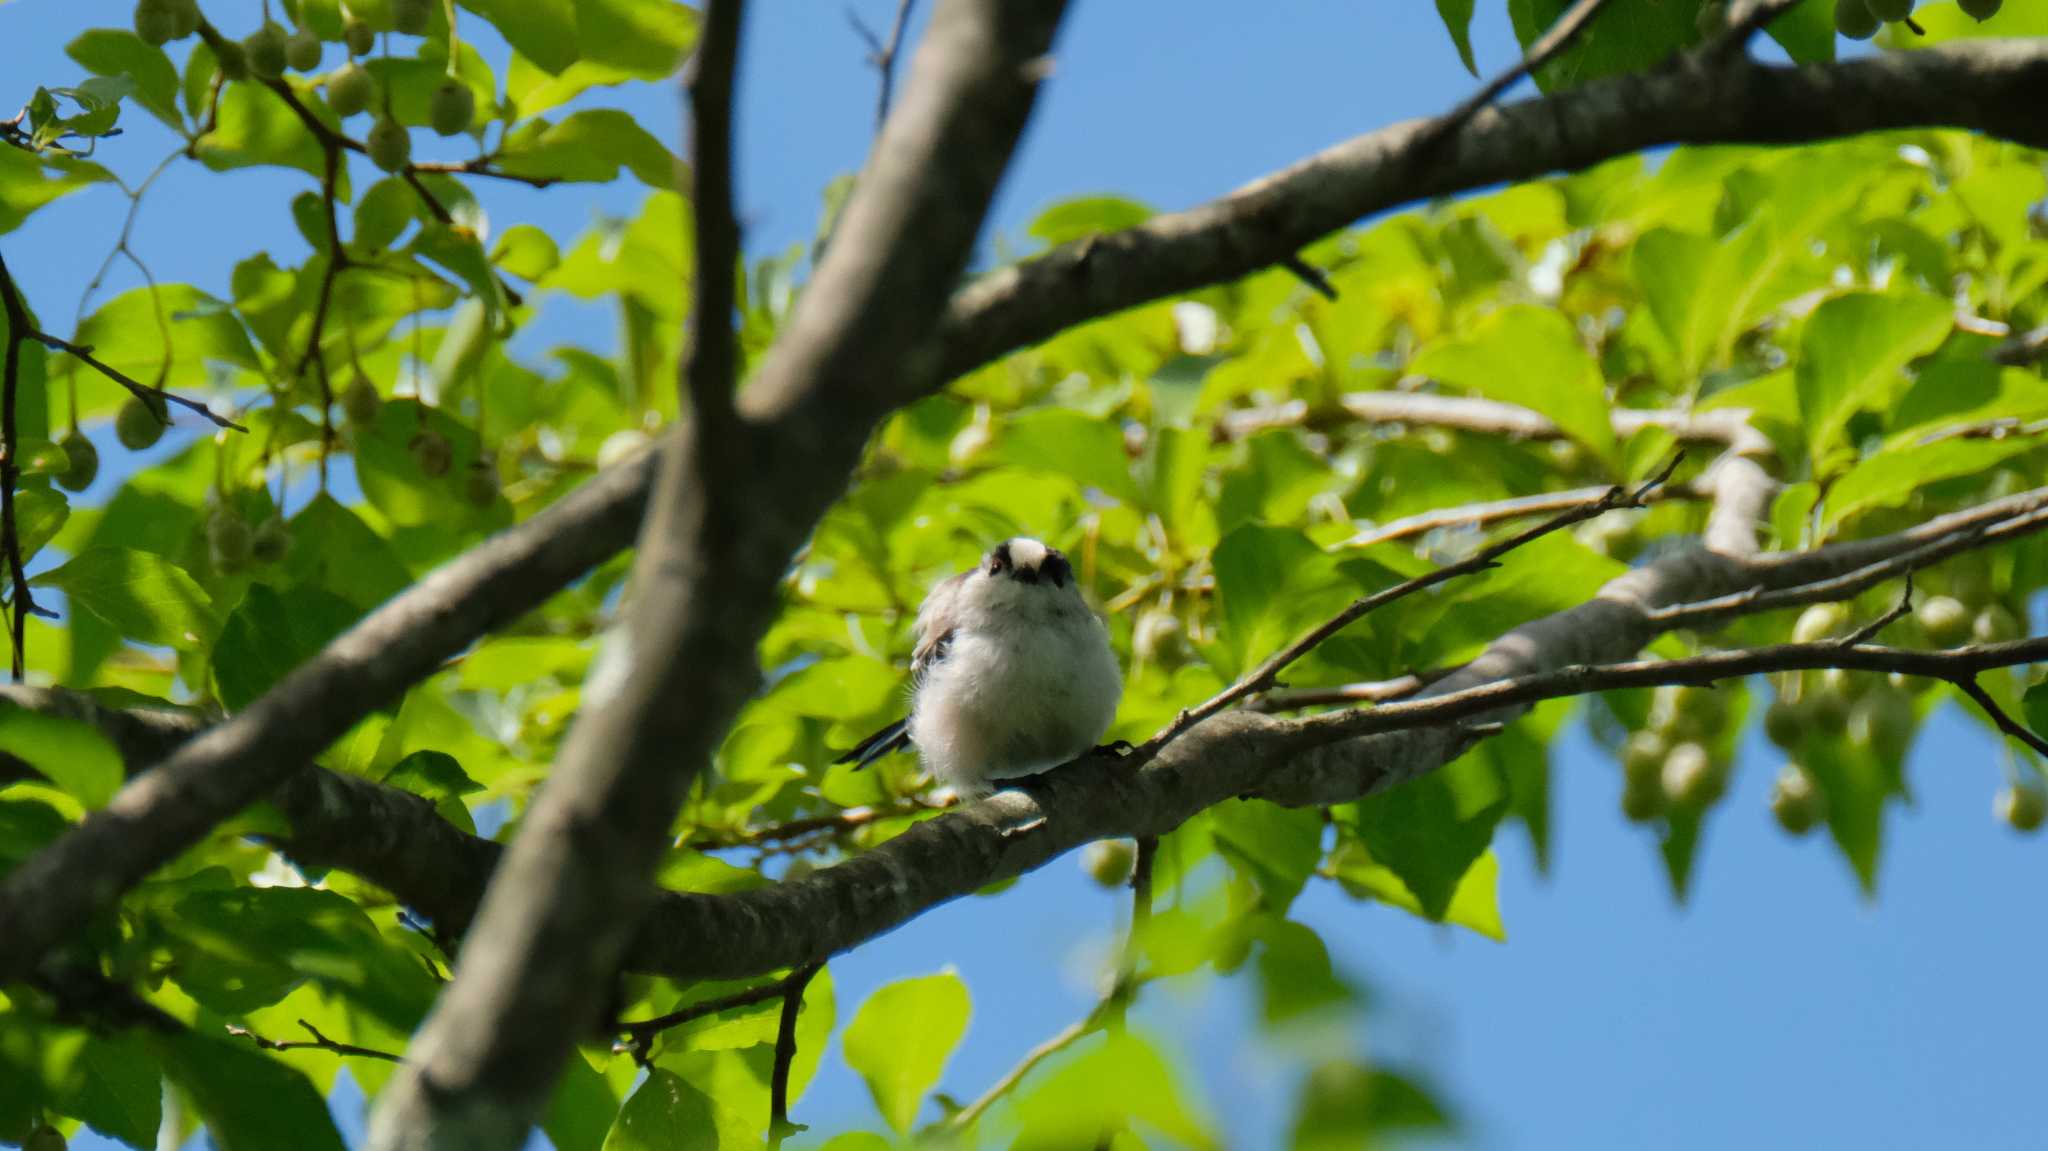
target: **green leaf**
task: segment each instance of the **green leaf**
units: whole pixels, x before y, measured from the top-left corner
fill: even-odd
[[[2029,686],[2023,697],[2023,707],[2028,727],[2037,732],[2048,730],[2048,682]]]
[[[70,514],[69,500],[60,492],[42,488],[25,488],[15,494],[15,509],[20,548],[24,565],[30,560],[61,531]]]
[[[1320,812],[1312,808],[1286,808],[1259,800],[1232,800],[1213,807],[1215,845],[1228,861],[1259,888],[1266,909],[1276,915],[1284,915],[1311,875],[1321,855],[1321,842],[1324,824]]]
[[[46,163],[28,150],[9,146],[0,149],[0,235],[14,230],[39,208],[79,188],[111,179],[111,175],[97,165],[81,161],[55,161]]]
[[[1922,489],[1941,480],[1965,476],[1988,475],[2000,462],[2038,448],[2040,444],[2023,435],[1999,440],[1951,438],[1863,457],[1828,490],[1821,531],[1827,537],[1862,511],[1905,505]]]
[[[1765,30],[1787,53],[1796,63],[1805,64],[1830,62],[1835,59],[1837,35],[1833,14],[1834,0],[1805,0],[1789,12],[1768,24]]]
[[[108,300],[79,326],[78,342],[94,347],[95,357],[142,383],[185,392],[200,391],[210,385],[207,364],[215,363],[256,371],[261,364],[247,332],[226,303],[189,285],[168,283],[158,288],[138,287]],[[79,375],[83,414],[110,413],[129,398],[127,390],[85,371]],[[170,409],[174,420],[185,419],[174,409]],[[165,328],[170,338],[166,355]]]
[[[948,1058],[967,1028],[970,1007],[967,987],[954,972],[944,971],[933,975],[897,981],[878,989],[861,1007],[848,1026],[842,1040],[846,1062],[865,1079],[878,1109],[897,1132],[909,1133],[927,1092],[937,1084]]]
[[[1122,433],[1114,422],[1093,418],[1080,411],[1045,407],[1013,417],[1004,428],[992,454],[1000,461],[1027,469],[1063,476],[1085,487],[1093,487],[1125,504],[1136,505],[1143,501],[1133,479]]]
[[[1052,247],[1093,235],[1118,231],[1137,226],[1151,218],[1154,213],[1150,207],[1132,200],[1110,196],[1094,196],[1064,200],[1041,212],[1028,227],[1029,234]]]
[[[627,113],[616,109],[592,109],[577,112],[555,125],[537,119],[512,133],[504,143],[495,167],[510,174],[571,182],[607,183],[617,178],[622,167],[648,187],[666,190],[676,188],[677,159],[665,146]]]
[[[1449,1130],[1453,1127],[1440,1105],[1421,1086],[1397,1073],[1368,1067],[1348,1059],[1335,1059],[1315,1066],[1303,1082],[1290,1144],[1293,1151],[1343,1151],[1363,1145],[1379,1146],[1375,1134]]]
[[[174,130],[183,130],[184,120],[177,108],[178,75],[174,66],[161,48],[149,44],[131,31],[123,29],[94,28],[83,33],[66,46],[66,54],[87,70],[101,77],[125,76],[132,84],[136,100]]]
[[[263,584],[253,584],[244,599],[223,624],[212,661],[217,695],[230,712],[241,710],[351,626],[364,614],[359,608],[334,594],[313,587],[293,586],[280,593]]]
[[[628,1099],[603,1144],[604,1151],[729,1151],[758,1148],[762,1143],[753,1125],[671,1071],[656,1068]]]
[[[1067,1063],[1019,1098],[1015,1107],[1022,1132],[1012,1147],[1019,1151],[1056,1151],[1095,1146],[1104,1132],[1136,1120],[1189,1147],[1208,1148],[1217,1145],[1181,1097],[1174,1072],[1151,1045],[1128,1031],[1114,1033],[1101,1045]]]
[[[319,494],[289,521],[290,545],[284,567],[290,582],[324,589],[364,610],[372,609],[407,587],[413,578],[391,548],[391,543],[368,526],[361,517],[325,493]]]
[[[1298,531],[1249,523],[1230,532],[1210,556],[1224,623],[1211,657],[1225,677],[1234,677],[1299,636],[1311,623],[1326,619],[1347,600],[1375,589],[1347,586],[1335,560]],[[1371,627],[1368,619],[1339,634],[1350,635]]]
[[[184,650],[203,647],[218,628],[210,597],[186,571],[159,555],[126,547],[91,547],[60,567],[32,578],[31,585],[59,588],[74,607],[91,613],[129,639]]]
[[[1804,330],[1795,377],[1801,410],[1816,467],[1823,466],[1832,453],[1846,447],[1847,423],[1858,411],[1887,408],[1905,389],[1904,370],[1910,362],[1935,350],[1953,327],[1953,307],[1948,301],[1926,295],[1849,293],[1827,301],[1814,311]]]
[[[1537,84],[1546,92],[1577,86],[1600,77],[1647,70],[1669,58],[1675,51],[1697,39],[1697,13],[1699,0],[1663,0],[1659,2],[1609,5],[1549,64],[1535,73]],[[1526,52],[1571,6],[1574,0],[1508,0],[1508,10],[1515,35]]]
[[[1506,307],[1475,326],[1471,334],[1426,348],[1410,367],[1417,374],[1431,377],[1447,384],[1542,413],[1618,470],[1619,464],[1600,368],[1588,353],[1571,321],[1555,310],[1530,306]]]
[[[1488,766],[1468,755],[1448,766],[1348,806],[1344,819],[1375,860],[1396,874],[1416,898],[1425,917],[1440,920],[1446,916],[1463,877],[1486,852],[1496,826],[1509,805],[1505,788]]]
[[[1332,1012],[1347,1009],[1358,999],[1357,992],[1335,973],[1324,941],[1306,925],[1275,918],[1261,917],[1256,933],[1261,945],[1257,963],[1261,996],[1262,1018],[1269,1027],[1304,1018],[1327,1019]]]
[[[592,1067],[579,1050],[570,1057],[566,1072],[558,1083],[541,1125],[555,1151],[601,1151],[619,1114],[620,1106],[618,1094],[604,1076]]]
[[[1457,49],[1461,61],[1467,71],[1475,77],[1479,76],[1470,39],[1470,26],[1474,5],[1473,0],[1436,0],[1437,9]]]
[[[303,887],[232,888],[194,891],[178,899],[164,918],[164,928],[171,936],[178,983],[197,1001],[225,1015],[239,1015],[277,1001],[308,979],[342,995],[389,1026],[408,1032],[424,1015],[438,987],[414,957],[389,946],[358,904],[335,892]]]
[[[297,169],[319,179],[323,172],[324,154],[318,141],[280,98],[256,83],[240,82],[224,85],[219,95],[216,128],[196,138],[192,153],[209,168],[217,171],[256,166],[279,166]],[[302,103],[331,129],[340,129],[323,100],[302,95]]]
[[[559,250],[554,240],[543,230],[532,225],[520,224],[508,229],[499,239],[490,254],[490,260],[505,272],[530,282],[540,280],[560,262]]]
[[[125,780],[125,768],[119,750],[100,730],[81,720],[32,710],[9,702],[0,702],[0,750],[28,764],[92,810],[109,802]]]
[[[344,1144],[324,1101],[303,1075],[259,1050],[246,1040],[213,1038],[184,1030],[167,1034],[151,1034],[147,1040],[170,1080],[191,1098],[219,1151],[271,1151],[288,1146],[299,1151],[344,1151]]]

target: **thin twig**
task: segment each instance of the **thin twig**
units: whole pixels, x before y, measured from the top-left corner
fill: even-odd
[[[786,1137],[804,1130],[803,1126],[791,1123],[788,1117],[788,1080],[797,1048],[796,1024],[806,986],[822,967],[822,963],[812,963],[796,970],[784,982],[771,1082],[771,1113],[768,1138],[768,1151],[778,1151]]]
[[[631,1054],[643,1063],[653,1038],[665,1030],[726,1011],[753,1005],[782,997],[799,976],[806,983],[815,972],[815,964],[797,969],[784,978],[724,996],[694,1003],[665,1014],[645,1020],[615,1022],[612,1029],[628,1037],[614,1045],[614,1050]]]
[[[704,6],[704,27],[686,79],[691,115],[691,161],[688,174],[695,226],[698,275],[683,377],[686,402],[699,429],[696,439],[702,449],[729,450],[732,446],[736,353],[731,321],[736,305],[734,267],[739,258],[739,226],[733,209],[732,172],[733,92],[743,0],[712,0]]]
[[[325,1036],[307,1020],[301,1019],[297,1023],[314,1038],[310,1041],[278,1041],[267,1038],[246,1028],[230,1024],[225,1027],[230,1035],[249,1039],[261,1049],[276,1051],[311,1049],[325,1050],[339,1055],[372,1058],[395,1063],[404,1061],[401,1055],[339,1042]]]
[[[0,304],[4,304],[7,332],[4,353],[4,381],[0,381],[0,542],[4,544],[12,587],[10,624],[11,672],[13,681],[20,684],[25,676],[25,626],[32,599],[25,571],[14,499],[20,471],[17,408],[21,345],[30,335],[30,316],[4,260],[0,260]]]
[[[1181,712],[1172,723],[1133,754],[1146,759],[1190,727],[1250,695],[1275,687],[1281,672],[1335,634],[1375,610],[1449,580],[1495,567],[1503,555],[1554,532],[1620,508],[1640,507],[1649,493],[1665,483],[1685,456],[1680,451],[1661,471],[1632,491],[1619,485],[1605,490],[1598,498],[1585,501],[1525,530],[1478,551],[1474,555],[1353,601],[1329,620],[1305,633],[1225,690],[1196,707]]]
[[[1368,681],[1322,687],[1276,689],[1248,699],[1245,705],[1247,709],[1265,713],[1272,713],[1318,706],[1342,705],[1353,706],[1364,703],[1382,703],[1412,697],[1430,684],[1464,667],[1460,664],[1378,681]]]
[[[1341,545],[1350,548],[1367,548],[1378,544],[1410,538],[1437,530],[1458,527],[1483,527],[1509,520],[1557,513],[1600,499],[1610,488],[1603,486],[1591,486],[1566,491],[1511,498],[1425,512],[1405,517],[1363,531]],[[1698,500],[1710,498],[1698,485],[1662,486],[1644,496],[1647,503],[1674,500]]]
[[[2023,334],[2016,335],[1991,351],[1991,358],[2001,365],[2013,367],[2025,367],[2048,357],[2048,325],[2042,325]]]
[[[887,39],[879,38],[850,7],[846,14],[851,25],[868,46],[868,61],[877,71],[879,78],[876,118],[877,133],[886,121],[892,94],[894,68],[915,0],[899,0]]]
[[[182,396],[161,388],[143,384],[95,357],[92,348],[76,344],[50,333],[30,330],[24,335],[54,350],[65,352],[112,381],[118,383],[139,399],[155,413],[161,403],[175,404],[200,415],[219,427],[247,433],[247,428],[231,419],[215,412],[203,402]]]
[[[1836,668],[1908,675],[1958,684],[1984,671],[2048,661],[2048,636],[2023,640],[1934,651],[1873,645],[1844,646],[1833,640],[1710,653],[1686,658],[1572,666],[1500,680],[1441,695],[1362,710],[1330,713],[1298,719],[1295,735],[1303,748],[1380,732],[1442,726],[1541,701],[1612,690],[1677,685],[1709,686],[1718,681],[1774,672]]]
[[[1892,623],[1912,612],[1913,576],[1909,571],[1905,577],[1903,591],[1897,603],[1882,616],[1836,641],[1843,647],[1853,647],[1864,643],[1874,638]]]
[[[1497,75],[1449,111],[1424,126],[1412,145],[1411,162],[1421,158],[1462,127],[1474,116],[1517,82],[1539,70],[1569,46],[1605,5],[1608,0],[1577,0],[1573,7],[1560,16],[1515,64]]]
[[[1339,298],[1339,291],[1323,270],[1314,266],[1295,253],[1284,257],[1278,262],[1280,267],[1294,275],[1312,289],[1329,300],[1334,301]]]
[[[2038,754],[2048,757],[2048,740],[2013,719],[1977,681],[1973,674],[1954,678],[1948,681],[1978,705],[2001,731],[2020,740]]]

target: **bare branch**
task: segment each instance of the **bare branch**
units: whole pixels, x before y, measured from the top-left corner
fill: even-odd
[[[54,350],[65,352],[124,388],[157,411],[156,405],[165,403],[174,404],[192,411],[224,429],[247,432],[247,427],[211,410],[205,403],[142,383],[94,357],[92,348],[79,345],[46,332],[28,331],[26,336]]]
[[[876,69],[879,79],[876,118],[877,131],[886,122],[892,94],[894,69],[915,0],[899,0],[886,40],[878,36],[862,22],[850,8],[847,13],[849,22],[869,47],[868,62]]]
[[[787,1136],[801,1132],[805,1128],[790,1121],[788,1115],[788,1080],[797,1049],[796,1025],[805,989],[810,981],[823,966],[819,963],[812,963],[793,972],[783,987],[771,1080],[771,1115],[768,1130],[768,1151],[778,1151]]]
[[[1578,0],[1575,4],[1561,15],[1536,41],[1522,58],[1424,129],[1424,138],[1415,146],[1414,154],[1417,159],[1426,157],[1435,145],[1458,131],[1478,112],[1492,103],[1511,86],[1544,67],[1574,41],[1605,5],[1608,0]]]
[[[614,1045],[614,1050],[631,1054],[640,1064],[647,1062],[654,1038],[664,1031],[709,1016],[787,996],[793,986],[800,1000],[802,988],[818,970],[818,965],[808,964],[778,980],[724,996],[693,1003],[666,1014],[645,1020],[616,1022],[612,1027],[627,1037]]]
[[[2024,367],[2048,358],[2048,325],[2044,325],[2015,336],[1992,351],[1992,358],[1997,362],[2008,367]]]
[[[1609,488],[1597,498],[1568,509],[1543,522],[1485,548],[1464,559],[1358,599],[1330,619],[1295,640],[1231,686],[1196,707],[1180,712],[1171,724],[1133,754],[1147,758],[1190,727],[1242,699],[1275,686],[1281,672],[1335,634],[1375,610],[1456,577],[1490,569],[1507,553],[1556,531],[1624,507],[1640,507],[1647,494],[1667,481],[1683,457],[1677,454],[1658,474],[1633,491],[1620,487]]]
[[[403,1061],[403,1056],[396,1054],[334,1041],[324,1035],[308,1021],[300,1018],[299,1025],[313,1037],[311,1041],[279,1041],[270,1039],[246,1028],[235,1025],[227,1025],[226,1030],[231,1035],[249,1039],[259,1048],[275,1051],[310,1049],[325,1050],[339,1055],[369,1058],[396,1063]]]
[[[740,258],[739,225],[734,213],[732,183],[732,109],[741,6],[737,3],[707,4],[704,34],[687,70],[685,84],[690,108],[691,158],[689,177],[697,271],[692,287],[694,301],[684,368],[684,397],[692,419],[700,424],[699,440],[724,436],[731,423],[737,372],[732,317],[736,308],[734,267]]]
[[[633,600],[607,648],[551,778],[530,809],[472,927],[457,976],[413,1044],[413,1059],[379,1099],[370,1144],[383,1150],[441,1145],[453,1130],[471,1147],[516,1146],[544,1105],[575,1036],[596,1023],[602,987],[619,966],[655,892],[651,879],[690,781],[706,766],[729,723],[756,688],[758,641],[778,609],[777,578],[854,469],[868,433],[897,403],[895,387],[930,370],[922,353],[965,264],[1030,109],[1063,5],[1055,0],[952,0],[937,11],[919,49],[905,101],[891,116],[848,202],[838,236],[728,421],[694,420],[663,468],[635,563]],[[737,43],[738,3],[716,0],[708,7],[700,76],[716,77],[707,57]],[[731,276],[731,267],[702,263],[697,277]],[[697,312],[698,338],[709,339],[710,312]]]

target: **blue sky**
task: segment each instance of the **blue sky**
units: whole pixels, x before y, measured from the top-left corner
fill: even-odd
[[[2044,1020],[2037,959],[2048,945],[2033,878],[2043,849],[1992,822],[2002,754],[1973,721],[1948,708],[1924,732],[1910,768],[1918,803],[1889,817],[1879,899],[1861,897],[1845,864],[1820,841],[1788,841],[1770,821],[1764,804],[1775,762],[1761,743],[1748,748],[1726,806],[1707,834],[1692,905],[1673,906],[1651,841],[1618,816],[1618,770],[1573,733],[1557,747],[1555,868],[1538,878],[1519,834],[1504,834],[1501,899],[1510,937],[1504,946],[1311,888],[1296,913],[1327,939],[1337,962],[1374,992],[1362,1039],[1375,1056],[1429,1080],[1463,1117],[1463,1142],[1489,1148],[1775,1145],[2020,1147],[2035,1145],[2033,1046]],[[994,230],[1013,236],[1050,199],[1111,191],[1169,209],[1203,201],[1348,135],[1448,106],[1471,88],[1430,5],[1301,0],[1265,5],[1192,0],[1171,4],[1078,2],[1057,50],[1057,69],[995,211]],[[1118,923],[1122,907],[1062,859],[998,898],[959,901],[833,963],[843,1017],[880,982],[955,965],[979,995],[967,1040],[945,1075],[945,1089],[969,1097],[1091,1002],[1085,963]],[[739,197],[750,249],[762,254],[811,237],[823,184],[858,164],[872,130],[874,78],[837,2],[756,0],[742,78]],[[1295,1083],[1285,1058],[1257,1037],[1248,988],[1233,980],[1153,993],[1138,1015],[1165,1035],[1234,1148],[1278,1147]],[[223,291],[231,263],[259,246],[293,261],[304,251],[286,207],[306,178],[273,170],[216,175],[177,167],[144,209],[137,245],[161,277]],[[68,317],[120,218],[119,194],[96,188],[46,209],[0,247],[45,317]],[[108,23],[126,19],[127,4],[17,0],[0,8],[0,104],[78,75],[60,51],[87,12]],[[598,211],[631,212],[642,194],[632,184],[533,191],[485,182],[476,187],[497,223],[536,222],[565,242]],[[796,1116],[819,1130],[879,1122],[835,1051]],[[137,176],[171,147],[166,133],[139,115],[102,158]],[[553,303],[540,324],[546,341],[611,342],[609,316]],[[1498,0],[1482,0],[1474,37],[1483,69],[1502,67],[1513,52]],[[636,92],[627,104],[655,132],[674,141],[679,120],[673,91]],[[209,4],[223,24],[240,31],[255,3]],[[885,27],[895,0],[854,0],[869,25]],[[340,1098],[336,1109],[355,1131],[356,1102]]]

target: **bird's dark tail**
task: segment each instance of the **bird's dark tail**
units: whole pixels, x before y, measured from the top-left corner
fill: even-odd
[[[835,764],[854,763],[857,771],[879,758],[896,751],[908,749],[912,743],[907,728],[907,720],[900,720],[883,728],[865,739],[835,760]]]

